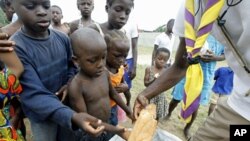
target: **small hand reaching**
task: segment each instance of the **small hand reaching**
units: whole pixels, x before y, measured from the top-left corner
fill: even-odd
[[[104,125],[103,127],[102,122],[101,120],[94,117],[86,113],[74,113],[73,118],[72,116],[72,121],[79,127],[81,128],[86,132],[95,137],[96,137],[102,134],[104,130]]]

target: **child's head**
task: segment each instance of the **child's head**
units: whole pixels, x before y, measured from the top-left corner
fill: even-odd
[[[159,48],[156,50],[156,54],[154,59],[155,63],[155,66],[159,68],[163,68],[166,64],[169,59],[170,55],[170,51],[166,48]]]
[[[11,21],[14,13],[15,12],[11,4],[12,0],[0,0],[0,5],[8,20],[9,21]]]
[[[126,24],[129,17],[129,16],[134,4],[133,0],[107,0],[106,3],[106,11],[108,14],[108,22],[110,26],[114,29],[120,29]]]
[[[51,6],[52,20],[53,23],[61,23],[61,19],[63,18],[62,11],[62,10],[59,6],[55,5],[54,5],[52,6]]]
[[[29,30],[28,32],[31,34],[35,34],[47,31],[48,28],[50,24],[51,18],[50,4],[50,0],[13,0],[13,2],[12,3],[15,11],[18,16],[18,17],[22,22],[24,25],[25,30]]]
[[[96,30],[89,28],[82,28],[77,30],[70,35],[71,42],[73,50],[73,54],[75,55],[73,58],[74,62],[77,64],[80,69],[80,72],[87,76],[94,77],[101,75],[105,67],[106,61],[107,47],[105,41],[101,35]]]
[[[77,0],[77,7],[79,11],[80,11],[82,16],[85,17],[90,17],[92,12],[94,8],[94,0]]]
[[[107,45],[108,50],[107,55],[107,62],[106,60],[107,65],[109,68],[113,68],[117,69],[121,67],[120,66],[125,64],[125,60],[127,56],[129,49],[129,41],[126,35],[122,31],[116,30],[111,30],[113,31],[109,31],[105,36],[105,40]]]
[[[170,19],[167,23],[166,28],[166,32],[171,33],[173,33],[172,29],[173,29],[174,24],[175,20],[174,19]]]

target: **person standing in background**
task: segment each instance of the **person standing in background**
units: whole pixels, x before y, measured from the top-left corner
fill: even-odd
[[[129,40],[130,46],[129,52],[126,58],[127,69],[126,69],[124,74],[124,78],[130,89],[132,88],[132,81],[136,76],[137,61],[138,55],[138,51],[137,47],[139,35],[137,24],[131,23],[133,22],[128,22],[123,28],[125,29],[126,35],[127,36]]]
[[[61,23],[61,21],[63,17],[62,10],[59,6],[55,5],[54,5],[52,6],[51,7],[52,18],[51,23],[52,28],[60,31],[68,35],[70,32],[70,28],[68,24],[69,23]]]
[[[156,52],[157,49],[163,47],[163,48],[167,48],[170,52],[172,55],[172,43],[171,45],[172,33],[173,33],[172,30],[174,23],[175,20],[174,19],[170,19],[167,23],[166,25],[166,29],[165,32],[162,33],[158,35],[155,39],[154,45],[154,49],[152,55],[152,61],[151,65],[153,65],[154,60]],[[168,64],[171,64],[171,60],[170,61],[169,59]]]
[[[94,9],[94,0],[77,0],[77,7],[78,9],[81,13],[81,18],[73,21],[69,23],[70,29],[70,33],[72,33],[76,30],[80,28],[86,27],[94,23],[95,23],[92,19],[92,17],[91,16]]]

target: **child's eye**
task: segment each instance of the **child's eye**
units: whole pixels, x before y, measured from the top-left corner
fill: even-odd
[[[28,4],[24,6],[28,9],[34,9],[35,7],[35,5],[33,4]]]
[[[96,62],[96,60],[94,59],[92,60],[88,60],[88,62],[92,63],[92,64]]]
[[[115,7],[115,11],[118,12],[122,11],[122,8],[120,7]]]
[[[47,3],[43,3],[43,6],[45,9],[49,9],[51,5],[50,6],[50,2],[45,2]]]

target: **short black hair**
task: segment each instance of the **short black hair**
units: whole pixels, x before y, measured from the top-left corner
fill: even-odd
[[[62,10],[59,6],[55,5],[50,6],[53,7],[55,7],[59,9],[61,12],[62,14]]]
[[[164,52],[169,54],[170,56],[170,50],[166,48],[164,48],[160,47],[162,48],[157,48],[156,53],[156,57],[160,52]]]
[[[112,6],[112,5],[115,0],[106,0],[106,5],[111,6]],[[134,6],[134,0],[131,0],[133,4],[133,8]]]

